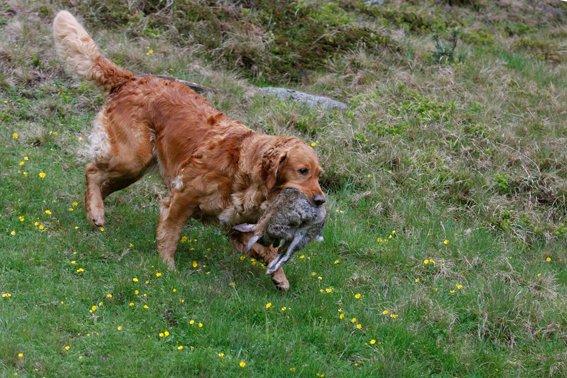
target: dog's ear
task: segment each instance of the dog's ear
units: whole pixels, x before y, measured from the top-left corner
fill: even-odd
[[[287,151],[276,151],[272,150],[267,153],[264,157],[262,163],[262,178],[266,186],[269,191],[273,189],[277,185],[278,181],[278,176],[285,163],[287,156]]]

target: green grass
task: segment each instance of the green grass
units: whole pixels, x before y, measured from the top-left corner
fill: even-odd
[[[279,59],[291,51],[263,49],[259,68],[278,74],[268,79],[248,67],[231,65],[248,46],[243,36],[252,23],[258,36],[286,30],[265,24],[267,4],[218,11],[203,2],[176,2],[177,8],[194,10],[186,20],[175,13],[159,12],[161,1],[141,1],[130,10],[109,2],[89,12],[83,2],[70,10],[87,19],[87,26],[108,56],[133,70],[178,76],[217,89],[209,98],[217,107],[253,128],[275,134],[293,134],[315,144],[325,170],[322,181],[330,199],[324,243],[310,245],[285,267],[292,289],[287,293],[277,292],[260,264],[237,254],[217,228],[192,222],[182,232],[188,239],[177,249],[177,272],[167,272],[154,249],[159,196],[165,193],[156,171],[107,200],[107,227],[102,231],[90,227],[83,212],[83,163],[78,156],[103,97],[95,87],[64,75],[51,47],[49,24],[57,8],[71,5],[39,1],[0,6],[0,166],[0,324],[0,375],[51,376],[59,375],[142,376],[170,375],[331,376],[564,376],[567,372],[566,166],[564,114],[566,71],[561,53],[526,51],[535,43],[545,50],[559,44],[564,33],[553,18],[539,11],[500,7],[487,2],[447,2],[466,6],[391,4],[372,10],[355,1],[336,1],[319,8],[312,2],[292,2],[282,13],[298,7],[297,18],[310,20],[306,27],[326,24],[341,31],[374,28],[393,40],[400,49],[371,49],[368,45],[339,51],[305,69],[288,64],[290,78],[304,78],[299,89],[340,98],[350,105],[345,113],[323,111],[253,94],[251,82],[286,83]],[[442,65],[433,63],[433,33],[448,35],[455,25],[462,29],[454,63]],[[231,34],[216,36],[165,28],[168,18],[191,29],[199,19],[212,28],[220,14]],[[300,50],[314,37],[310,33],[292,42]],[[225,58],[212,62],[210,48]],[[247,27],[234,18],[244,13]]]

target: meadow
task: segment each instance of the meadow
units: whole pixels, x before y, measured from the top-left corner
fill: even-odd
[[[386,1],[384,5],[368,5],[358,0],[276,2],[264,0],[237,1],[179,0],[85,1],[9,0],[0,6],[0,376],[416,376],[567,376],[567,4],[559,1],[479,0]],[[325,170],[321,183],[328,194],[329,216],[322,243],[312,243],[285,266],[292,289],[285,293],[275,290],[261,263],[235,252],[219,229],[192,221],[186,227],[176,256],[178,272],[169,272],[158,257],[154,241],[159,199],[165,193],[157,171],[107,199],[107,225],[99,230],[88,223],[83,210],[84,161],[81,157],[94,116],[105,99],[100,90],[65,73],[53,50],[50,23],[60,8],[77,15],[109,58],[134,72],[167,75],[199,83],[214,90],[205,95],[219,109],[258,131],[299,136],[315,148]],[[270,85],[283,86],[338,99],[349,105],[345,111],[316,108],[259,94],[254,88]]]

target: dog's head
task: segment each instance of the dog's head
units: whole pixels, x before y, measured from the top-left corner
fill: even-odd
[[[275,146],[265,158],[263,164],[264,175],[266,184],[269,190],[289,188],[294,188],[300,191],[314,204],[319,206],[327,201],[319,183],[319,177],[322,171],[315,151],[300,140],[296,138],[288,138],[285,143]]]

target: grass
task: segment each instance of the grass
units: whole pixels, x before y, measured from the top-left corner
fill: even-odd
[[[70,6],[68,2],[13,1],[0,6],[0,144],[0,254],[0,375],[154,375],[377,376],[563,376],[567,373],[566,156],[564,35],[565,6],[555,2],[495,4],[483,1],[405,2],[370,8],[357,1],[295,2],[272,9],[267,2],[218,3],[182,1],[167,9],[164,2],[146,0],[127,4],[80,2],[70,10],[81,16],[105,52],[115,61],[135,71],[172,75],[217,88],[209,97],[216,106],[255,129],[275,134],[296,134],[315,146],[326,170],[322,181],[330,197],[330,216],[323,243],[310,245],[285,267],[292,289],[284,294],[275,291],[259,262],[237,255],[217,228],[190,222],[177,254],[178,273],[167,272],[154,250],[158,198],[164,192],[156,172],[107,200],[107,228],[95,230],[86,221],[82,206],[84,163],[78,156],[103,97],[95,87],[66,76],[52,50],[49,25],[57,9]],[[253,85],[286,85],[344,100],[350,106],[346,112],[329,112],[254,94]],[[293,62],[292,57],[310,46],[318,28],[341,38],[321,42],[322,60]],[[449,41],[455,28],[460,30],[453,61],[435,59],[436,48],[433,36]],[[288,23],[303,22],[301,30],[269,22],[291,13]]]

